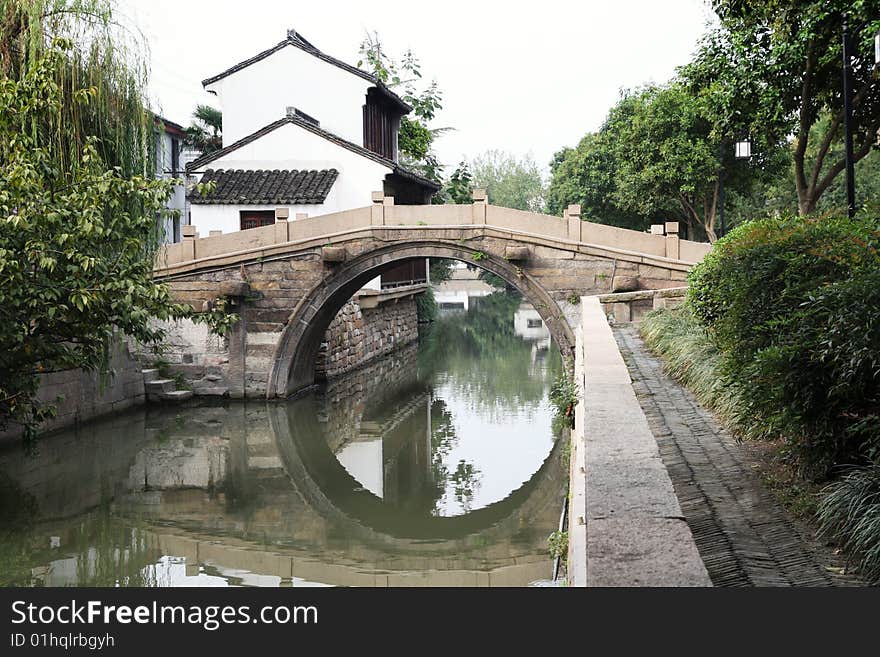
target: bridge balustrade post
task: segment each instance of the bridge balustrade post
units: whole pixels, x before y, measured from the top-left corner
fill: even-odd
[[[378,225],[380,226],[385,224],[384,192],[380,191],[372,191],[371,221],[371,225]]]
[[[488,201],[487,190],[482,188],[476,188],[472,190],[472,198],[473,202],[472,211],[472,224],[486,224],[487,218],[487,207]]]
[[[582,242],[582,236],[581,206],[578,204],[570,204],[564,211],[564,216],[567,220],[568,224],[567,229],[568,238],[573,241]]]
[[[679,226],[679,222],[665,222],[666,238],[666,257],[669,258],[679,260],[680,258]]]
[[[198,237],[195,226],[191,225],[186,225],[181,227],[181,234],[182,238],[181,245],[181,262],[196,260],[196,240]]]
[[[289,241],[288,219],[289,217],[289,208],[275,208],[275,226],[274,243],[284,243]]]
[[[384,196],[383,200],[384,225],[394,225],[396,222],[394,205],[395,207],[395,200],[393,196]]]

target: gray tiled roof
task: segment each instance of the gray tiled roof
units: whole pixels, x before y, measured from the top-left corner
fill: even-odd
[[[192,175],[202,167],[264,136],[285,125],[290,124],[296,125],[346,149],[384,165],[394,172],[435,192],[440,188],[439,184],[401,166],[397,163],[363,147],[348,141],[329,132],[312,122],[294,114],[280,119],[241,139],[221,149],[202,156],[187,164],[186,171]]]
[[[323,204],[338,175],[337,169],[317,170],[239,170],[208,169],[201,178],[202,183],[215,182],[216,186],[212,192],[202,195],[194,191],[190,193],[190,202],[194,204],[258,204],[262,205],[285,204],[294,205]]]

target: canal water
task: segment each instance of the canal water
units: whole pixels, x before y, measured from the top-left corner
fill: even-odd
[[[247,402],[177,407],[148,407],[40,439],[33,454],[14,444],[0,449],[0,586],[232,586],[416,585],[525,586],[551,577],[546,537],[556,529],[567,482],[561,441],[554,435],[547,391],[563,365],[537,312],[515,294],[496,292],[440,304],[440,316],[415,343],[372,365],[330,382],[312,395],[284,403]]]

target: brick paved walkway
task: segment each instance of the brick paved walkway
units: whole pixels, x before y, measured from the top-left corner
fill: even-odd
[[[635,391],[657,441],[685,517],[713,583],[717,586],[844,586],[856,583],[852,578],[831,572],[826,566],[840,567],[839,560],[823,547],[805,537],[805,532],[772,497],[749,465],[747,452],[714,419],[685,388],[663,373],[660,361],[647,351],[634,326],[614,327],[614,334],[629,369]]]

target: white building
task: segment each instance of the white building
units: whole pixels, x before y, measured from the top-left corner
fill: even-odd
[[[477,299],[498,291],[479,277],[482,270],[475,268],[469,268],[466,263],[454,261],[449,279],[433,286],[435,301],[441,313],[458,312],[467,312],[473,302]]]
[[[181,160],[186,134],[184,127],[159,116],[154,116],[155,164],[155,174],[157,178],[182,180],[184,176],[184,164]],[[187,225],[187,203],[185,185],[175,184],[166,205],[168,209],[174,211],[173,216],[158,217],[160,238],[163,243],[179,242],[181,238],[181,225]]]
[[[540,348],[549,348],[551,335],[541,316],[535,308],[529,303],[522,302],[514,315],[514,333],[525,341],[537,343]]]
[[[371,192],[381,190],[398,204],[427,204],[440,185],[399,166],[397,141],[400,119],[412,109],[374,76],[323,53],[292,29],[282,42],[202,82],[206,90],[217,95],[223,112],[223,149],[196,159],[186,167],[192,181],[215,182],[214,190],[204,195],[190,191],[190,221],[203,236],[214,230],[226,232],[273,224],[276,210],[286,208],[292,221],[298,213],[318,215],[369,205]]]

